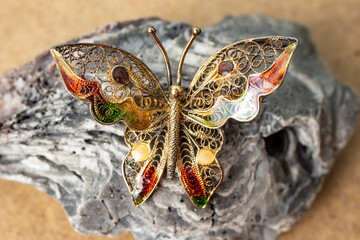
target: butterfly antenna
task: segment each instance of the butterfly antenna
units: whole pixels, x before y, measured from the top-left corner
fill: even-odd
[[[177,74],[177,84],[180,85],[181,85],[181,73],[184,60],[185,56],[191,45],[197,36],[200,35],[201,31],[201,29],[196,27],[193,27],[192,30],[192,34],[187,43],[180,57]]]
[[[167,70],[167,73],[169,86],[173,85],[172,84],[171,68],[169,59],[166,51],[162,44],[156,35],[156,29],[153,27],[148,27],[148,29],[147,30],[150,35],[154,41],[157,46],[160,50],[164,59]]]

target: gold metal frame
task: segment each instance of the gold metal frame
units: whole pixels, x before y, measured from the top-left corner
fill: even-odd
[[[169,86],[169,93],[165,93],[156,77],[142,61],[124,50],[96,44],[78,44],[58,46],[51,50],[67,89],[73,96],[88,102],[93,116],[101,124],[112,124],[120,120],[126,122],[125,141],[131,150],[123,162],[123,175],[129,189],[133,202],[137,206],[141,205],[154,191],[166,168],[168,178],[173,179],[177,165],[179,176],[188,196],[197,207],[204,208],[220,184],[223,178],[223,171],[217,156],[223,145],[224,137],[220,127],[230,118],[245,122],[254,119],[259,113],[262,98],[272,93],[281,85],[297,43],[297,39],[280,36],[248,39],[234,43],[216,52],[204,62],[195,75],[186,94],[181,86],[181,73],[185,57],[194,40],[202,31],[195,27],[179,59],[176,84],[172,84],[171,67],[167,53],[157,36],[155,27],[148,27],[148,32],[161,52],[166,66]],[[114,76],[114,69],[120,66],[125,75]],[[141,152],[139,146],[145,146]]]

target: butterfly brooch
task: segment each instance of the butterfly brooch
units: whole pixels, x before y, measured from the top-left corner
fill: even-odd
[[[194,27],[191,35],[180,57],[178,66],[176,83],[172,84],[172,79],[170,61],[164,48],[157,36],[155,28],[149,27],[148,32],[160,50],[166,65],[169,88],[168,93],[165,92],[154,74],[141,60],[124,50],[99,44],[73,44],[57,46],[51,49],[51,53],[56,62],[66,88],[74,97],[88,102],[91,114],[95,120],[102,124],[113,124],[122,120],[126,125],[124,138],[130,150],[122,163],[122,173],[129,190],[133,203],[137,206],[141,205],[151,194],[158,184],[165,170],[167,178],[173,179],[176,169],[187,194],[195,206],[203,209],[222,181],[223,171],[217,156],[223,145],[224,137],[221,128],[229,118],[242,122],[247,122],[255,118],[259,112],[262,99],[272,93],[279,87],[283,80],[297,43],[295,38],[277,36],[247,39],[229,45],[217,51],[206,60],[197,71],[186,93],[181,86],[181,72],[185,56],[191,45],[202,30]]]

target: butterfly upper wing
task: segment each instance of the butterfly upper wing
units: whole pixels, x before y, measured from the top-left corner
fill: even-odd
[[[166,148],[168,133],[168,127],[166,123],[167,113],[158,122],[154,123],[154,126],[148,129],[139,131],[126,128],[125,133],[125,139],[127,144],[131,150],[123,162],[123,175],[128,187],[134,204],[137,206],[141,205],[151,194],[156,187],[162,175],[166,165],[167,153],[167,148]]]
[[[54,47],[51,51],[59,69],[65,86],[73,96],[90,103],[90,110],[94,118],[102,124],[112,124],[122,119],[131,129],[145,129],[151,126],[168,108],[168,103],[164,91],[155,76],[144,63],[134,56],[123,50],[107,46],[95,44],[73,44]]]
[[[284,77],[293,53],[297,44],[297,40],[293,38],[281,37],[270,37],[266,38],[260,38],[243,40],[228,46],[220,50],[207,59],[199,69],[190,85],[186,98],[186,102],[184,116],[206,126],[215,128],[220,127],[225,123],[228,118],[233,118],[239,121],[249,121],[256,117],[260,109],[261,98],[270,94],[276,90],[280,85]]]

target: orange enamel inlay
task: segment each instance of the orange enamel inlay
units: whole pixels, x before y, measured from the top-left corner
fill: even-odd
[[[195,204],[199,207],[202,208],[205,206],[209,198],[209,197],[202,183],[201,177],[197,174],[197,170],[195,166],[189,166],[181,170],[181,179],[189,196],[193,202]]]
[[[296,45],[292,44],[282,53],[269,69],[262,73],[258,74],[250,75],[249,78],[250,82],[250,86],[254,87],[258,89],[262,92],[269,93],[273,92],[281,83],[284,77],[287,70],[287,68],[291,59],[292,54],[295,49]]]
[[[139,205],[144,202],[149,195],[153,190],[155,188],[159,178],[156,166],[152,165],[153,164],[148,164],[141,177],[140,178],[138,185],[139,188],[132,191],[132,195],[134,204],[138,206]]]

